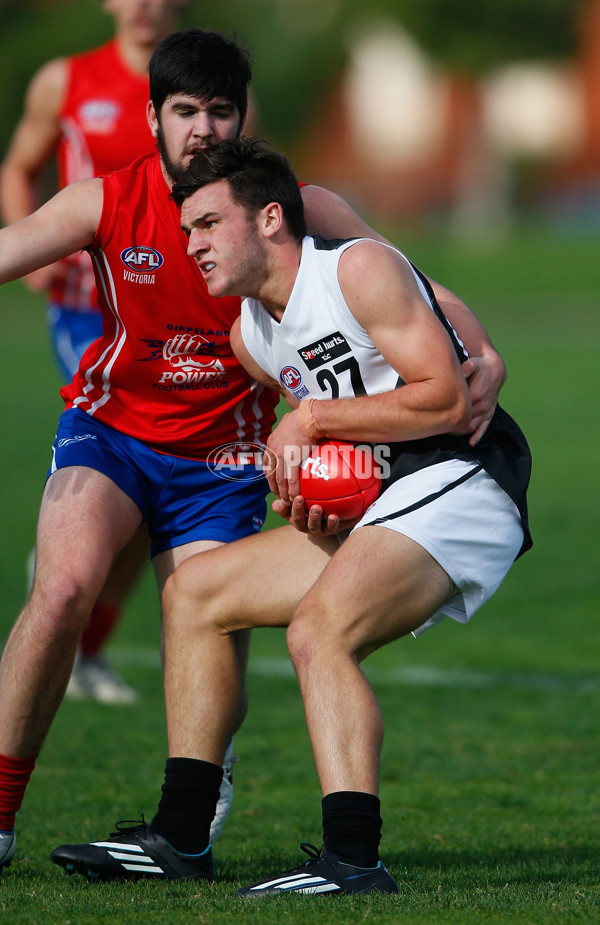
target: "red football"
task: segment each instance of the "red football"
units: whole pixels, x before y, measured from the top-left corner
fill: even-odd
[[[371,448],[367,445],[356,445],[347,442],[327,439],[319,442],[318,451],[305,458],[300,470],[300,488],[308,509],[313,504],[320,504],[325,515],[336,514],[343,520],[354,520],[362,515],[379,494],[381,486],[380,466],[375,462]]]

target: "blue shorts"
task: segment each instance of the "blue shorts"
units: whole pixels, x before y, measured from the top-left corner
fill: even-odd
[[[148,526],[152,542],[151,555],[198,540],[230,542],[260,531],[265,520],[268,485],[262,473],[254,469],[251,476],[244,469],[220,467],[219,475],[205,462],[159,453],[140,441],[121,433],[76,408],[64,410],[59,420],[49,476],[58,469],[73,466],[85,466],[104,474],[135,502]]]
[[[81,311],[65,308],[59,304],[53,303],[48,306],[46,315],[51,342],[55,357],[63,382],[67,383],[71,381],[79,366],[81,358],[88,347],[102,335],[102,317],[100,311]]]

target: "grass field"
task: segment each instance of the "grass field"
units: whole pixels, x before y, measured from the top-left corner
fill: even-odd
[[[598,533],[599,525],[600,264],[596,239],[526,228],[502,244],[483,241],[471,248],[437,239],[397,240],[421,267],[463,295],[485,322],[510,369],[502,401],[528,434],[535,460],[530,502],[535,548],[517,563],[500,590],[466,629],[448,622],[419,640],[401,640],[370,658],[366,669],[379,696],[386,723],[381,792],[385,827],[382,856],[400,884],[400,896],[353,899],[290,897],[245,904],[231,897],[237,886],[300,862],[299,841],[320,842],[319,795],[295,681],[289,667],[281,631],[256,632],[249,674],[250,710],[246,725],[236,738],[235,808],[215,852],[218,881],[214,885],[145,883],[97,885],[66,876],[47,859],[56,844],[106,836],[117,820],[153,815],[164,768],[165,734],[158,647],[159,618],[150,572],[136,590],[111,650],[120,671],[144,694],[140,706],[115,708],[64,702],[38,764],[18,820],[19,843],[15,860],[0,880],[0,920],[15,923],[238,923],[364,923],[556,923],[600,921],[600,799],[598,794],[600,666]],[[25,594],[25,559],[33,544],[36,514],[58,410],[57,379],[48,353],[41,304],[15,282],[0,290],[5,336],[1,413],[0,638],[6,635]]]

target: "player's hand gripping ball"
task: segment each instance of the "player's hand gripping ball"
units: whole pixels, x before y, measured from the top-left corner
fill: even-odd
[[[351,443],[327,439],[318,442],[318,451],[314,452],[303,461],[300,470],[300,492],[305,500],[307,511],[314,503],[322,507],[324,515],[335,514],[342,520],[354,520],[360,517],[379,494],[381,487],[381,474],[379,464],[375,462],[371,447],[364,445],[357,446]]]

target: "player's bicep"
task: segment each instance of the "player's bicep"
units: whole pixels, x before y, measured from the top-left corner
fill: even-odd
[[[357,237],[364,237],[382,241],[386,240],[370,227],[340,196],[322,187],[307,185],[301,189],[308,234],[313,235],[317,234],[326,239],[345,239]]]
[[[463,378],[450,338],[421,293],[407,261],[398,252],[369,243],[352,246],[343,256],[339,265],[339,281],[349,308],[387,362],[396,370],[405,382],[423,381],[439,377],[441,370],[448,371],[458,378]]]
[[[374,320],[369,329],[369,334],[374,344],[385,359],[399,374],[405,383],[431,381],[449,374],[462,384],[464,378],[454,349],[446,332],[435,315],[426,307],[413,302],[410,307],[404,306],[402,326],[400,331],[397,325],[390,324],[387,318]]]

